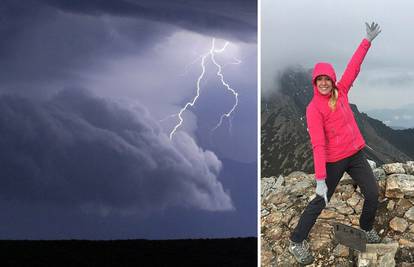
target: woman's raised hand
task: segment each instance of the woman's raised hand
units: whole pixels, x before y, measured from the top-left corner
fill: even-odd
[[[381,31],[379,25],[376,23],[372,22],[370,26],[366,21],[365,25],[366,23],[367,38],[371,43],[375,38]]]

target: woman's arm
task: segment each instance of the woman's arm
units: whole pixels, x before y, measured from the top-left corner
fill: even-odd
[[[317,184],[315,191],[316,194],[324,198],[326,206],[328,204],[327,193],[328,189],[325,180],[327,175],[326,172],[326,155],[325,136],[323,119],[322,115],[317,108],[316,109],[311,103],[307,108],[306,113],[307,121],[307,125],[311,140],[312,145],[314,162],[315,176]]]
[[[338,89],[344,91],[346,95],[347,94],[353,84],[354,81],[359,73],[360,69],[360,67],[371,44],[368,40],[364,38],[354,53],[345,70],[341,78],[337,84]]]
[[[323,119],[322,115],[317,108],[310,104],[306,110],[307,126],[311,141],[313,152],[314,165],[315,173],[315,178],[318,180],[325,180],[326,176],[326,152],[325,135],[323,123]]]
[[[363,39],[357,49],[354,53],[346,68],[344,73],[341,78],[337,84],[337,87],[342,90],[347,94],[353,84],[354,81],[359,73],[361,66],[366,54],[371,46],[371,43],[374,39],[381,31],[378,25],[373,23],[372,22],[371,26],[366,23],[367,31],[367,37]]]

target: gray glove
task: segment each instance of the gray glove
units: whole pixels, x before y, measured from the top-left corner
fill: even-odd
[[[381,31],[380,28],[378,24],[373,22],[371,23],[371,27],[366,21],[366,29],[367,35],[366,37],[371,43],[375,38]]]
[[[327,193],[328,189],[325,180],[317,180],[316,193],[318,195],[324,198],[326,206],[327,205],[328,205]]]

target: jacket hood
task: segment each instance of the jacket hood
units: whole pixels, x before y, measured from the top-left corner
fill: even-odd
[[[322,96],[319,92],[316,86],[316,78],[321,75],[327,75],[332,80],[334,87],[336,84],[336,75],[335,71],[333,67],[330,63],[322,62],[318,62],[320,63],[315,64],[314,71],[313,69],[312,81],[314,89],[314,94],[320,95]]]

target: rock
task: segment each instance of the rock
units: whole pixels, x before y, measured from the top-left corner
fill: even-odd
[[[407,229],[408,225],[407,221],[402,218],[396,217],[395,217],[390,221],[389,225],[391,228],[392,229],[397,232],[403,232]]]
[[[270,211],[266,209],[261,209],[261,217],[264,217],[270,214]]]
[[[348,173],[345,172],[341,179],[340,180],[339,184],[342,185],[353,184],[354,182]]]
[[[394,174],[405,174],[405,169],[404,171],[403,164],[401,163],[389,163],[391,164],[386,164],[382,165],[382,167],[387,175]]]
[[[355,190],[352,184],[348,184],[344,185],[341,185],[337,187],[336,191],[341,193],[341,199],[345,200],[345,201],[351,197],[354,194]]]
[[[414,222],[414,207],[411,207],[404,215],[404,217],[408,219],[410,221]]]
[[[414,195],[414,177],[413,175],[401,174],[393,174],[389,176],[388,176],[387,180],[385,197],[396,198],[403,198],[404,196],[413,197]]]
[[[273,241],[276,241],[282,239],[283,237],[284,229],[283,231],[282,227],[273,227],[267,232],[267,236]]]
[[[330,207],[338,205],[339,203],[343,203],[342,202],[341,194],[336,194],[332,195],[332,196],[328,203],[328,207],[329,205]]]
[[[395,266],[395,260],[394,258],[395,252],[393,253],[388,253],[384,255],[378,259],[378,262],[376,266],[384,267],[388,267]]]
[[[334,255],[338,257],[348,257],[349,255],[349,248],[341,244],[338,244],[333,251]]]
[[[403,165],[405,170],[407,174],[414,175],[414,161],[407,161],[406,164]]]
[[[391,211],[392,210],[393,210],[395,206],[395,202],[392,200],[390,200],[387,205],[387,209]]]
[[[279,212],[275,211],[277,212],[272,212],[271,214],[266,217],[266,222],[268,225],[272,225],[277,224],[281,221],[284,216],[282,212]]]
[[[314,182],[314,179],[310,176],[307,174],[301,171],[295,171],[286,176],[285,179],[285,186],[291,186],[298,182],[299,181],[305,181],[303,180]]]
[[[346,201],[349,206],[354,207],[362,200],[362,198],[358,193],[354,192],[350,198]]]
[[[262,246],[261,253],[261,266],[272,266],[272,263],[275,259],[273,252],[272,253],[271,248],[269,248],[266,246]]]
[[[284,178],[281,174],[277,179],[274,185],[274,188],[277,189],[281,187],[281,185],[282,187],[284,182]]]
[[[386,178],[386,174],[384,170],[385,169],[379,168],[375,168],[373,171],[373,173],[377,180],[382,180]]]
[[[370,260],[368,259],[359,259],[358,262],[358,267],[369,267],[370,265]],[[376,262],[376,257],[375,260]]]
[[[324,209],[321,213],[318,218],[321,219],[332,219],[336,217],[337,215],[337,213],[336,212],[332,210]]]
[[[275,192],[268,195],[266,201],[268,203],[270,203],[277,206],[278,205],[284,203],[285,203],[289,200],[289,196],[285,194],[283,194],[279,192]]]
[[[358,266],[388,266],[395,266],[395,262],[394,258],[398,248],[398,243],[394,242],[389,244],[366,244],[366,252],[358,254]]]
[[[310,188],[313,188],[313,182],[309,180],[304,180],[300,181],[297,181],[294,185],[289,188],[289,193],[292,195],[296,196],[300,196],[304,195],[308,192]]]
[[[315,180],[310,177],[305,173],[303,172],[298,171],[290,173],[288,176],[287,175],[284,179],[285,187],[288,194],[292,196],[297,196],[295,197],[306,195],[310,193],[308,192],[314,192]]]
[[[299,265],[298,265],[294,257],[286,250],[282,254],[278,255],[277,260],[277,264],[274,266],[282,266],[286,267],[291,266],[301,266]]]
[[[378,187],[379,185],[379,193],[380,197],[384,197],[383,198],[385,197],[385,192],[386,184],[387,180],[385,179],[377,181]]]
[[[354,208],[355,212],[359,214],[363,211],[362,210],[364,202],[363,200],[359,201],[358,203]]]
[[[277,257],[279,257],[283,254],[287,252],[287,250],[286,252],[289,242],[280,241],[279,243],[271,243],[272,245],[272,250]],[[276,244],[282,244],[280,245],[274,245]]]
[[[285,225],[287,226],[292,218],[295,214],[296,212],[292,209],[288,210],[288,211],[283,213],[282,217],[280,222]]]
[[[414,248],[414,242],[411,241],[403,238],[399,239],[399,244],[401,247]]]
[[[398,255],[401,259],[401,261],[406,261],[411,263],[410,267],[413,267],[414,259],[414,250],[412,249],[404,248],[400,248]]]
[[[412,224],[409,228],[409,232],[412,233],[414,233],[414,224]]]
[[[336,208],[336,209],[338,213],[346,215],[350,215],[354,213],[354,209],[346,205],[342,205]]]
[[[367,159],[369,160],[367,160],[371,168],[371,169],[375,169],[376,167],[376,163],[374,161]]]
[[[382,243],[389,244],[390,243],[394,243],[395,242],[394,239],[391,238],[387,236],[382,239]]]
[[[267,192],[269,192],[269,190],[272,186],[274,182],[274,178],[272,177],[269,178],[265,177],[266,178],[261,178],[261,195],[262,197],[266,195],[264,194]]]
[[[277,178],[274,176],[267,178],[266,177],[262,178],[261,179],[261,194],[262,198],[265,197],[272,192],[280,190],[281,187],[284,181],[283,175],[282,177],[281,175]]]
[[[403,198],[404,199],[400,199],[397,204],[397,209],[403,214],[407,211],[413,206],[411,202],[407,199]]]
[[[312,251],[319,251],[323,249],[326,249],[332,242],[332,238],[333,228],[329,223],[320,221],[321,220],[317,220],[309,235],[310,245]]]
[[[350,219],[352,225],[355,226],[359,226],[359,215],[351,215],[347,217]]]
[[[295,216],[297,217],[292,218],[288,225],[288,227],[292,230],[295,228],[300,218],[300,216]]]

